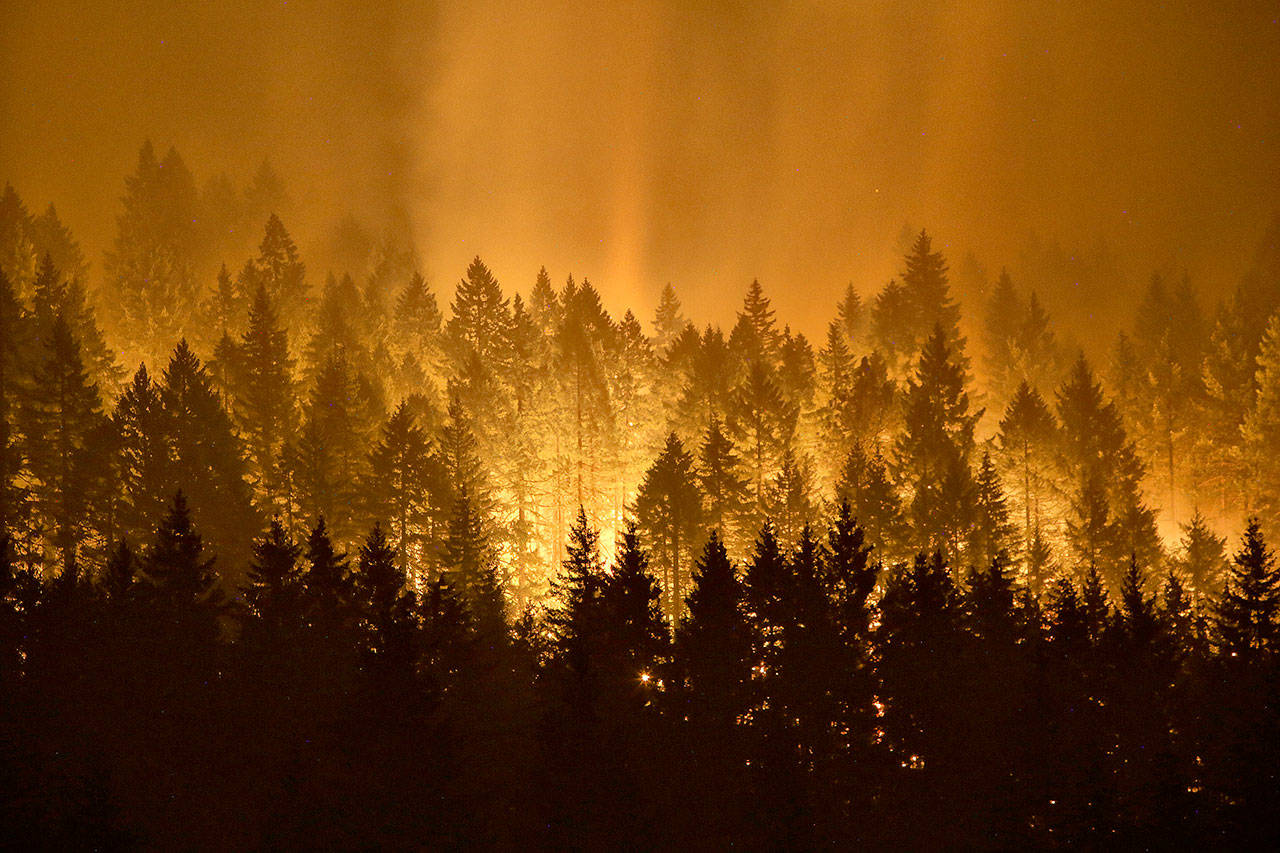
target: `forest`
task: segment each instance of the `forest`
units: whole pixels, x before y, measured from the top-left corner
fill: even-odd
[[[219,176],[201,185],[178,153],[144,144],[98,275],[53,206],[38,214],[7,184],[0,205],[0,831],[19,849],[255,848],[865,848],[1272,847],[1280,840],[1280,571],[1270,544],[1280,533],[1280,221],[1273,223],[1233,293],[1211,305],[1190,278],[1153,274],[1111,347],[1087,352],[1056,324],[1034,288],[1004,270],[979,292],[953,293],[948,259],[927,230],[911,234],[893,281],[850,283],[814,341],[775,312],[764,283],[747,281],[731,328],[690,319],[669,283],[652,318],[612,314],[592,282],[547,273],[507,289],[479,256],[446,288],[423,277],[412,246],[347,237],[346,269],[310,270],[282,217],[285,187],[268,163],[242,188]]]

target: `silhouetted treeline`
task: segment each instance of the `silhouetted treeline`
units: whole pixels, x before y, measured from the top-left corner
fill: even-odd
[[[491,560],[445,575],[415,592],[380,526],[352,554],[336,550],[323,521],[298,542],[277,522],[254,543],[245,586],[230,598],[179,494],[145,546],[117,545],[103,565],[72,564],[45,580],[15,566],[6,540],[0,581],[1,821],[7,841],[24,849],[492,847],[513,848],[794,847],[1270,847],[1277,842],[1280,643],[1280,570],[1254,522],[1234,555],[1225,594],[1210,610],[1196,609],[1177,574],[1155,577],[1133,560],[1114,600],[1094,570],[1080,584],[1061,577],[1040,597],[1016,581],[1005,556],[957,581],[939,552],[885,568],[844,504],[829,529],[803,528],[791,549],[766,524],[743,565],[734,564],[714,530],[698,556],[682,618],[665,621],[647,547],[632,527],[608,559],[582,512],[571,528],[564,563],[546,607],[508,619]],[[458,524],[452,541],[466,551],[466,524]]]
[[[267,165],[243,193],[219,179],[201,190],[175,151],[159,159],[148,144],[127,183],[116,238],[98,280],[54,209],[32,216],[10,186],[0,200],[0,507],[4,555],[6,812],[31,841],[258,846],[678,844],[931,846],[1263,842],[1269,801],[1278,581],[1264,542],[1280,519],[1280,229],[1274,227],[1237,291],[1207,320],[1191,283],[1154,280],[1102,369],[1058,338],[1038,297],[1003,273],[993,285],[953,298],[947,262],[924,231],[906,248],[902,274],[865,303],[850,284],[819,347],[778,319],[761,283],[750,284],[731,330],[691,323],[668,284],[648,331],[630,311],[615,320],[590,282],[538,275],[527,295],[509,294],[477,257],[443,309],[408,248],[389,243],[350,252],[352,271],[315,283],[280,216],[284,190]],[[1247,516],[1254,519],[1233,562],[1223,533]],[[266,221],[255,249],[243,235]]]

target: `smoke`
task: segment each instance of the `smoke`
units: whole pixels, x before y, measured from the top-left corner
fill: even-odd
[[[482,254],[509,288],[526,289],[543,263],[559,281],[571,272],[597,283],[612,307],[651,308],[663,283],[674,282],[693,316],[725,322],[750,279],[760,277],[785,318],[813,333],[850,280],[868,297],[899,269],[895,246],[904,223],[932,230],[955,265],[971,252],[990,276],[1002,266],[1069,318],[1079,297],[1069,278],[1033,261],[1050,244],[1066,259],[1103,244],[1120,261],[1098,293],[1132,293],[1154,269],[1188,273],[1211,295],[1234,283],[1274,210],[1280,175],[1280,115],[1275,110],[1280,30],[1272,4],[1208,3],[1092,5],[1043,2],[766,3],[734,2],[351,4],[336,3],[47,2],[4,5],[0,39],[0,171],[35,208],[53,200],[96,261],[111,238],[119,195],[143,137],[177,147],[200,177],[224,170],[244,181],[265,155],[284,176],[293,199],[292,228],[320,265],[333,224],[350,212],[375,231],[412,239],[432,283],[447,289],[473,254]]]

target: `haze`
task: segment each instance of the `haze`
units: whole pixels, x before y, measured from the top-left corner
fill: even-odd
[[[286,218],[313,270],[323,273],[332,226],[351,213],[373,231],[412,240],[430,281],[447,288],[478,252],[508,287],[526,290],[543,263],[559,282],[570,272],[594,281],[611,304],[651,309],[664,282],[675,283],[692,317],[725,322],[749,281],[758,276],[774,295],[780,316],[813,332],[850,280],[868,297],[900,269],[902,226],[928,227],[956,266],[993,274],[1006,265],[1022,285],[1048,290],[1050,308],[1072,320],[1111,308],[1104,302],[1078,309],[1068,273],[1051,282],[1044,253],[1115,258],[1096,294],[1135,292],[1154,269],[1189,273],[1203,292],[1217,296],[1235,282],[1276,209],[1280,27],[1275,3],[1098,4],[1025,2],[875,4],[655,2],[589,9],[578,3],[347,4],[337,3],[6,2],[0,34],[0,172],[36,210],[53,201],[98,270],[142,139],[178,148],[200,181],[220,170],[244,181],[267,156],[285,180],[294,208]]]

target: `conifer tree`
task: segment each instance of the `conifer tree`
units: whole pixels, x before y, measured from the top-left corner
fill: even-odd
[[[79,551],[89,543],[88,502],[103,474],[103,460],[94,458],[91,441],[102,420],[98,391],[85,372],[77,344],[67,323],[58,317],[35,366],[34,380],[19,415],[24,441],[22,447],[30,476],[32,506],[43,529],[47,549],[52,549],[64,568],[75,564]]]
[[[861,345],[866,332],[867,320],[862,302],[852,283],[849,283],[837,305],[837,315],[836,320],[843,335],[846,346],[852,351],[856,351]]]
[[[431,498],[444,490],[439,467],[431,456],[429,444],[407,402],[402,402],[383,426],[381,439],[371,452],[364,486],[361,490],[368,505],[367,515],[386,524],[396,549],[399,568],[408,573],[411,560],[420,563],[424,540],[431,540],[437,519],[432,512]]]
[[[691,721],[705,735],[724,738],[733,727],[736,720],[748,707],[752,665],[750,628],[743,611],[743,588],[718,532],[713,528],[695,567],[686,613],[680,621],[675,644],[681,676],[690,701]]]
[[[12,185],[6,181],[4,191],[0,198],[0,273],[7,277],[16,295],[21,298],[28,295],[40,255],[32,239],[32,220],[29,212]]]
[[[293,361],[290,356],[287,333],[278,323],[276,311],[265,287],[260,286],[249,314],[249,325],[239,345],[236,361],[239,369],[233,375],[232,394],[233,410],[247,451],[249,476],[259,508],[264,512],[288,508],[283,450],[296,428],[296,417],[293,378]]]
[[[846,460],[836,490],[836,500],[850,504],[854,516],[865,533],[867,542],[876,549],[878,557],[888,563],[900,556],[907,545],[908,535],[900,501],[885,462],[878,449],[869,458],[860,447],[854,446]]]
[[[783,339],[776,325],[775,313],[758,280],[753,280],[745,296],[742,310],[738,314],[738,322],[733,334],[739,339],[736,349],[743,361],[758,361],[769,366],[776,365]]]
[[[1258,519],[1250,518],[1240,548],[1233,558],[1233,565],[1217,607],[1216,624],[1219,642],[1226,653],[1252,661],[1275,650],[1280,638],[1280,573],[1277,569],[1273,553],[1266,545]]]
[[[446,334],[453,364],[462,364],[472,352],[479,355],[483,362],[494,367],[503,363],[506,356],[504,349],[510,318],[509,301],[503,296],[501,286],[488,268],[477,255],[468,267],[466,277],[458,283],[452,307],[452,316],[447,325]]]
[[[0,264],[0,528],[10,536],[9,547],[17,551],[19,537],[28,527],[28,489],[20,476],[25,466],[18,429],[18,415],[22,409],[27,383],[23,381],[30,371],[27,361],[33,352],[31,331],[8,276]]]
[[[1009,520],[1009,513],[1002,486],[989,453],[984,451],[975,482],[973,521],[969,531],[966,557],[971,567],[977,568],[989,566],[1002,554],[1007,560],[1012,550],[1012,543],[1016,528]]]
[[[285,633],[300,628],[302,615],[300,595],[301,573],[298,563],[302,549],[288,534],[279,519],[274,518],[265,536],[254,543],[252,560],[247,575],[248,583],[242,593],[245,607],[254,629],[264,642],[271,643],[283,640]]]
[[[412,596],[406,589],[406,578],[396,565],[395,552],[388,542],[379,524],[375,524],[358,553],[358,569],[354,577],[354,586],[360,607],[365,638],[365,652],[382,666],[403,670],[412,665]]]
[[[1181,525],[1182,533],[1180,552],[1173,559],[1174,566],[1186,579],[1194,591],[1203,595],[1219,588],[1226,576],[1228,568],[1225,537],[1216,535],[1203,515],[1197,509],[1190,522]]]
[[[798,411],[785,399],[770,369],[761,361],[755,360],[749,363],[746,375],[733,392],[727,422],[730,433],[741,452],[750,490],[752,518],[757,525],[766,511],[766,489],[771,472],[776,470],[786,449],[792,443]]]
[[[1010,401],[1000,422],[996,441],[1002,468],[1007,482],[1016,484],[1014,505],[1021,507],[1023,547],[1029,550],[1033,532],[1037,529],[1041,508],[1050,479],[1048,467],[1053,449],[1056,426],[1052,413],[1039,393],[1025,381],[1020,384]]]
[[[938,325],[922,350],[914,376],[907,380],[904,403],[905,433],[899,438],[896,449],[896,462],[900,479],[911,491],[911,517],[918,541],[954,554],[965,525],[963,514],[972,479],[968,472],[969,458],[974,446],[974,429],[981,412],[970,413],[963,363],[953,355],[945,329]]]
[[[641,547],[639,534],[634,525],[628,525],[622,535],[612,569],[605,577],[601,585],[600,596],[603,624],[607,633],[603,639],[606,653],[612,660],[607,664],[626,694],[634,694],[633,686],[638,683],[645,692],[657,687],[662,669],[669,655],[670,640],[660,601],[662,591],[649,569],[648,553]]]
[[[712,415],[703,439],[696,474],[698,487],[703,499],[703,522],[716,533],[723,547],[736,552],[744,543],[743,521],[747,503],[747,484],[739,474],[740,462],[731,440],[725,433],[717,416]]]
[[[124,210],[117,219],[117,233],[104,265],[107,298],[101,304],[109,311],[108,324],[137,348],[129,358],[160,354],[188,328],[198,302],[199,289],[197,283],[198,234],[195,226],[198,199],[193,177],[174,148],[160,161],[149,141],[142,146],[136,172],[125,180]]]
[[[1280,444],[1280,312],[1268,324],[1259,349],[1255,382],[1257,393],[1253,406],[1245,417],[1242,430],[1251,471],[1256,472],[1257,506],[1261,518],[1273,529],[1280,529],[1280,458],[1276,451]]]
[[[489,628],[504,624],[505,604],[496,562],[496,556],[492,551],[481,520],[473,508],[465,484],[458,489],[444,545],[443,564],[445,577],[450,586],[460,592],[469,609],[480,625]]]
[[[117,402],[111,417],[119,442],[122,509],[121,526],[126,535],[137,541],[144,540],[157,525],[169,501],[169,497],[176,488],[170,467],[169,428],[158,388],[151,380],[143,364]]]
[[[160,523],[151,546],[146,552],[141,563],[142,574],[145,580],[144,599],[168,637],[179,640],[185,648],[206,648],[215,642],[220,633],[219,620],[227,604],[214,569],[214,557],[205,555],[201,536],[194,527],[185,496],[179,491],[174,497],[167,515]]]
[[[164,414],[165,436],[170,455],[169,459],[171,488],[181,488],[188,499],[193,521],[202,532],[212,551],[219,555],[224,584],[233,588],[240,568],[248,556],[251,533],[261,522],[253,507],[243,448],[235,433],[231,418],[207,371],[183,339],[176,346],[162,375],[158,391]]]
[[[672,620],[678,617],[684,600],[685,576],[688,572],[702,522],[701,501],[694,472],[693,461],[676,434],[672,432],[668,437],[663,450],[646,472],[638,490],[635,502],[635,512],[638,526],[657,547],[657,562],[660,567],[664,597],[664,611]]]
[[[680,300],[671,284],[667,283],[663,288],[653,322],[654,332],[654,350],[660,356],[665,355],[679,335],[683,332],[688,323],[682,312]]]
[[[811,465],[806,457],[797,458],[792,449],[786,448],[775,476],[771,477],[766,487],[765,507],[768,517],[772,519],[779,541],[784,549],[789,551],[798,544],[802,530],[810,524],[814,514],[812,495],[812,478]]]
[[[254,294],[260,289],[264,291],[286,327],[295,330],[301,329],[309,307],[309,290],[305,277],[305,266],[300,257],[296,245],[278,216],[273,211],[267,220],[257,258],[253,262],[247,293]]]

